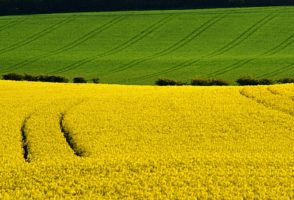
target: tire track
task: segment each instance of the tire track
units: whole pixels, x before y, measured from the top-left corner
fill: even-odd
[[[82,149],[78,147],[77,143],[75,142],[72,135],[68,130],[65,125],[64,120],[66,113],[61,113],[60,116],[59,125],[60,123],[60,131],[62,132],[65,139],[67,143],[73,151],[75,155],[81,157],[85,156],[86,153],[85,150]]]
[[[218,70],[214,72],[207,74],[209,77],[215,76],[222,75],[230,71],[234,70],[243,66],[247,64],[253,60],[255,59],[248,59],[246,60],[242,60],[232,64],[232,65],[229,66]]]
[[[157,22],[148,27],[139,33],[122,44],[118,46],[113,48],[106,52],[101,54],[88,57],[78,61],[64,68],[51,72],[52,73],[61,73],[69,71],[77,68],[83,65],[91,62],[95,60],[100,57],[103,57],[115,54],[116,53],[120,52],[125,49],[126,49],[131,46],[143,39],[155,31],[159,28],[163,26],[170,21],[170,19],[175,15],[170,15],[166,17],[165,17]]]
[[[29,116],[25,118],[22,124],[21,128],[20,132],[21,131],[22,144],[23,154],[24,161],[29,163],[30,162],[29,155],[30,151],[29,153],[29,145],[27,139],[26,125],[28,120],[29,120],[30,116]]]
[[[274,55],[278,53],[283,50],[294,42],[294,34],[291,35],[291,36],[287,38],[279,44],[273,48],[264,53],[250,59],[242,60],[244,61],[239,61],[229,66],[215,72],[208,74],[208,75],[212,76],[221,75],[225,73],[239,68],[250,62],[254,61],[255,60],[260,56],[265,56],[265,55],[269,56]]]
[[[23,19],[23,20],[12,21],[0,27],[0,32],[3,32],[1,31],[6,30],[15,26],[21,23],[27,19]]]
[[[165,17],[157,22],[148,27],[141,32],[136,35],[132,38],[125,42],[121,45],[114,48],[98,56],[106,56],[111,55],[117,52],[119,52],[124,49],[125,49],[141,40],[149,35],[155,31],[159,28],[160,28],[170,21],[174,16],[175,15],[167,15],[169,16]]]
[[[50,55],[50,56],[59,54],[74,48],[87,41],[91,39],[102,32],[108,29],[114,25],[118,23],[124,19],[126,17],[122,16],[119,16],[102,25],[97,27],[91,31],[82,36],[78,38],[72,42],[60,48],[51,54]]]
[[[47,58],[52,56],[57,55],[64,52],[74,48],[83,43],[87,41],[96,35],[108,29],[114,25],[118,23],[123,20],[124,17],[116,17],[115,19],[111,20],[100,26],[90,31],[71,42],[59,48],[49,52],[50,53],[46,53],[36,56],[32,57],[28,59],[18,63],[11,67],[4,69],[5,70],[1,73],[12,71],[10,70],[13,70],[19,69],[27,65],[41,60],[45,57]]]
[[[175,51],[184,46],[199,36],[208,29],[225,17],[225,14],[224,16],[220,16],[216,18],[213,17],[195,29],[190,33],[186,36],[172,45],[150,56],[149,56],[139,59],[132,61],[121,67],[116,68],[110,71],[110,73],[115,73],[123,71],[130,68],[134,66],[153,59],[167,55]]]
[[[276,15],[269,14],[250,27],[244,32],[236,38],[224,46],[217,50],[205,56],[200,59],[190,59],[190,60],[172,67],[167,70],[162,71],[161,74],[159,74],[153,75],[156,76],[166,73],[175,71],[183,68],[188,67],[200,61],[204,58],[209,58],[221,55],[232,49],[236,47],[251,36],[266,24],[273,20],[276,16]],[[225,72],[231,71],[234,68],[243,66],[251,61],[247,60],[245,61],[239,62],[229,66],[229,67],[225,68]],[[223,74],[222,72],[224,69],[212,73],[209,75],[218,75]],[[154,77],[152,76],[147,77],[149,78]]]
[[[81,157],[86,156],[86,151],[79,147],[78,146],[76,142],[74,140],[72,135],[68,130],[65,125],[64,120],[66,113],[68,112],[75,107],[85,102],[85,99],[83,99],[78,102],[72,105],[66,110],[62,112],[58,113],[55,114],[59,115],[58,121],[59,119],[60,133],[64,135],[63,136],[67,145],[68,145],[73,152],[75,156]],[[23,157],[25,161],[25,162],[30,163],[32,160],[30,145],[29,141],[30,139],[30,134],[27,130],[29,126],[28,125],[30,119],[36,114],[38,114],[39,109],[37,109],[31,113],[24,119],[20,129],[22,140]]]
[[[25,39],[6,48],[0,50],[0,55],[2,55],[3,54],[19,48],[29,44],[41,38],[55,30],[59,28],[63,25],[69,23],[72,19],[72,17],[69,17],[62,21],[52,25],[37,33],[36,33]]]
[[[258,21],[250,27],[244,32],[236,38],[230,42],[226,45],[219,49],[213,52],[209,55],[208,54],[208,58],[217,56],[222,54],[234,48],[247,39],[260,29],[262,27],[268,23],[276,17],[276,15],[274,15],[271,13]]]
[[[173,67],[179,69],[183,67],[187,67],[194,64],[195,64],[202,60],[200,59],[206,58],[210,58],[215,57],[221,55],[234,48],[254,34],[257,31],[276,17],[276,15],[268,14],[270,15],[268,15],[257,22],[250,27],[246,30],[240,35],[233,40],[228,43],[219,49],[202,57],[203,58],[191,59],[181,64],[175,65],[177,66]]]
[[[274,47],[271,49],[267,51],[262,54],[260,54],[257,58],[256,56],[250,59],[242,60],[244,61],[239,61],[227,67],[222,69],[223,71],[224,69],[224,73],[220,72],[222,70],[219,70],[210,74],[207,74],[213,76],[217,75],[221,75],[225,73],[239,68],[250,62],[255,60],[260,56],[270,56],[274,55],[278,53],[286,48],[294,42],[294,34],[291,34],[291,35],[279,44]]]
[[[165,70],[163,70],[159,72],[154,73],[132,79],[129,79],[129,81],[135,81],[148,79],[157,76],[176,71],[190,66],[199,62],[204,58],[210,58],[215,57],[221,55],[234,48],[254,34],[257,31],[266,24],[272,20],[277,16],[272,14],[270,14],[264,17],[251,26],[240,35],[219,49],[202,57],[202,58],[191,59],[175,65]],[[234,66],[230,66],[230,68],[236,67]],[[247,63],[247,62],[243,64],[242,65],[242,66]]]
[[[253,95],[248,94],[246,93],[244,88],[242,89],[241,89],[239,93],[240,93],[240,95],[245,97],[259,104],[263,105],[263,106],[272,110],[278,111],[291,116],[293,117],[294,115],[294,113],[291,112],[287,110],[281,109],[271,105],[271,104],[268,103],[263,100],[257,98]],[[276,95],[272,93],[267,89],[266,91],[270,93],[272,94],[270,95]]]
[[[282,68],[266,73],[259,76],[256,78],[271,77],[272,77],[278,74],[280,74],[289,70],[293,70],[294,68],[294,63],[292,63]]]
[[[288,98],[293,101],[294,101],[294,96],[289,96],[285,94],[279,92],[270,88],[271,87],[267,87],[267,90],[274,95],[278,95],[279,96]]]
[[[283,50],[289,46],[294,42],[294,33],[292,34],[278,45],[275,47],[264,53],[263,55],[273,55]]]
[[[81,157],[86,156],[86,151],[78,146],[78,145],[75,141],[72,134],[70,132],[66,126],[64,120],[67,113],[75,107],[79,106],[87,100],[83,99],[82,100],[75,104],[71,107],[65,111],[61,113],[60,112],[60,117],[59,121],[60,129],[61,133],[63,133],[63,135],[66,141],[69,146],[73,151],[76,156]]]

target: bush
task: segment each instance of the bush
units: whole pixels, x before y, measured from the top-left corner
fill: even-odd
[[[264,78],[265,79],[254,79],[250,77],[244,77],[237,79],[236,83],[237,82],[240,85],[242,86],[247,85],[271,85],[275,83],[273,80]]]
[[[191,85],[196,86],[226,86],[230,84],[227,81],[214,79],[210,79],[194,78],[196,79],[192,79],[191,84]]]
[[[257,82],[260,82],[257,84],[262,85],[270,85],[274,84],[274,81],[269,79],[261,79]]]
[[[285,78],[277,80],[277,83],[294,83],[294,78]]]
[[[100,78],[93,78],[92,81],[93,83],[98,84],[100,80],[98,79]]]
[[[75,77],[73,80],[74,83],[87,83],[86,79],[82,77]]]
[[[66,83],[70,81],[67,78],[59,76],[52,76],[44,75],[40,75],[36,77],[37,82],[38,81],[45,82],[57,82],[61,83],[59,82],[63,83],[61,82]]]
[[[224,80],[219,80],[213,79],[211,80],[210,81],[210,85],[221,86],[227,86],[230,84],[228,82]]]
[[[155,83],[155,84],[159,86],[163,86],[176,85],[177,81],[169,79],[163,78],[158,79]]]
[[[178,81],[170,79],[165,78],[162,78],[158,79],[155,83],[156,85],[161,86],[173,86],[177,85],[178,86],[187,85],[187,83],[186,82]]]
[[[8,73],[10,74],[6,74],[2,75],[4,81],[5,80],[11,80],[20,81],[24,80],[24,76],[19,74],[13,73]]]
[[[32,75],[25,74],[23,80],[28,81],[38,81],[38,80],[36,76],[32,76]]]
[[[259,85],[259,80],[254,79],[250,77],[243,77],[236,80],[236,81],[240,86],[249,85]]]

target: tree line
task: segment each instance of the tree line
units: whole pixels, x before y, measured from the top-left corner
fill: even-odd
[[[60,12],[73,12],[96,11],[108,11],[131,10],[147,10],[180,9],[206,8],[225,7],[239,7],[262,6],[294,5],[294,0],[0,0],[0,15],[21,14],[45,13]]]

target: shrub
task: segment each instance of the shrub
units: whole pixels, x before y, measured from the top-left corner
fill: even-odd
[[[24,80],[24,76],[19,74],[13,73],[7,73],[9,74],[5,74],[1,77],[3,77],[3,80],[12,80],[19,81]]]
[[[25,74],[23,80],[30,81],[38,81],[37,77],[32,75]]]
[[[187,82],[177,81],[176,80],[176,85],[179,86],[188,85],[188,83]]]
[[[158,79],[155,83],[156,85],[161,86],[176,85],[177,81],[169,79],[163,78]]]
[[[227,81],[214,79],[210,79],[194,78],[196,79],[192,79],[191,84],[191,85],[196,86],[226,86],[230,84]]]
[[[213,79],[211,80],[210,81],[210,85],[221,86],[227,86],[230,84],[228,82],[224,80],[219,80]]]
[[[93,78],[92,81],[93,83],[98,84],[100,80],[99,78]]]
[[[59,76],[52,76],[44,75],[40,75],[36,77],[37,82],[38,81],[45,82],[62,82],[66,83],[70,81],[67,79],[67,78]]]
[[[75,77],[74,79],[73,77],[73,82],[76,83],[87,83],[86,79],[82,77]]]
[[[209,80],[200,78],[196,78],[191,80],[191,85],[196,86],[207,86],[208,85],[208,81]]]
[[[63,83],[61,82],[66,83],[70,81],[67,79],[67,78],[59,76],[48,76],[47,81],[48,82],[56,82]]]
[[[240,86],[249,85],[259,85],[259,80],[254,79],[250,77],[242,77],[236,80],[236,81]]]
[[[294,78],[283,78],[278,80],[277,79],[277,83],[294,83]]]
[[[274,84],[274,81],[269,79],[261,79],[257,82],[260,82],[257,84],[262,85],[270,85]]]

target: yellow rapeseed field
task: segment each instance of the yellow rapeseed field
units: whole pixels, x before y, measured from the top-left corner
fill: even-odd
[[[0,199],[166,199],[294,199],[294,84],[248,87],[194,87],[190,86],[176,87],[130,86],[82,84],[60,84],[0,81]]]

